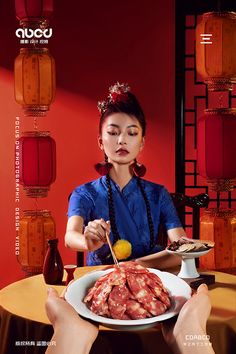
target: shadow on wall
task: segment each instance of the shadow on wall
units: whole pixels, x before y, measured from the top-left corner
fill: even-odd
[[[140,99],[146,96],[142,89],[148,90],[148,97],[147,106],[157,100],[156,93],[164,68],[170,57],[162,54],[170,44],[169,39],[170,25],[167,14],[174,10],[174,0],[169,0],[163,8],[160,1],[154,0],[145,1],[141,0],[132,1],[122,0],[111,4],[110,0],[105,0],[97,2],[87,2],[75,0],[69,1],[54,1],[55,5],[54,16],[51,22],[53,29],[53,37],[48,41],[51,51],[56,60],[57,70],[57,85],[62,88],[88,97],[97,99],[102,93],[106,93],[106,89],[114,80],[127,81],[134,87]],[[15,35],[15,30],[19,27],[14,10],[14,0],[10,5],[8,0],[3,0],[0,5],[1,21],[1,33],[0,46],[5,49],[0,58],[0,65],[12,71],[14,59],[20,47],[19,40]],[[156,72],[152,68],[156,66]]]
[[[39,208],[51,210],[57,226],[57,235],[60,239],[59,247],[64,263],[74,263],[75,255],[71,250],[65,249],[63,241],[66,223],[67,197],[76,186],[98,177],[93,168],[94,163],[101,161],[102,155],[97,146],[98,119],[97,100],[105,98],[109,86],[117,81],[128,82],[142,105],[148,121],[146,144],[140,159],[148,168],[146,178],[165,185],[170,191],[174,191],[174,48],[174,0],[166,0],[164,5],[160,0],[122,0],[115,2],[108,0],[87,2],[78,0],[62,1],[55,1],[55,14],[52,21],[53,35],[49,42],[49,48],[56,61],[57,75],[57,88],[56,99],[46,117],[39,120],[39,129],[50,130],[57,143],[57,178],[46,199],[39,201]],[[4,269],[4,262],[10,262],[12,268],[1,280],[4,285],[19,278],[19,269],[14,252],[15,227],[14,222],[14,193],[15,189],[14,172],[14,145],[15,141],[14,128],[15,116],[20,116],[21,132],[33,129],[32,119],[23,117],[21,107],[14,102],[13,65],[14,59],[19,53],[20,45],[14,31],[19,27],[14,10],[14,1],[2,0],[0,4],[0,46],[2,50],[0,56],[0,97],[1,109],[0,150],[3,154],[4,168],[3,177],[0,181],[1,197],[0,207],[4,212],[1,230],[3,236],[1,245],[4,256],[0,260],[0,269]],[[33,201],[25,197],[21,186],[21,210],[34,208]]]

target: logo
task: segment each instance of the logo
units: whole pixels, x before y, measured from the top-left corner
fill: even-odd
[[[18,28],[15,33],[18,38],[22,38],[23,39],[28,38],[26,39],[35,38],[41,38],[43,37],[47,39],[51,37],[52,35],[52,28],[45,29],[43,30],[39,28],[38,28],[34,30],[29,28],[21,29],[23,28]]]
[[[200,34],[201,38],[200,44],[212,44],[212,34],[208,33],[209,34]]]

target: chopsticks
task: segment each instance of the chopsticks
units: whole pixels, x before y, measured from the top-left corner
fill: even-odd
[[[111,253],[112,256],[114,261],[115,265],[120,268],[118,261],[112,248],[112,245],[110,241],[108,232],[106,232],[106,236],[107,242],[109,246]]]

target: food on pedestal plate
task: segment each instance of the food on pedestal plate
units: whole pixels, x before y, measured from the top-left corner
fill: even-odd
[[[172,242],[167,248],[167,250],[178,252],[184,252],[182,253],[191,252],[199,252],[208,250],[214,247],[214,242],[205,240],[199,240],[184,238],[185,237],[181,238],[177,241]]]

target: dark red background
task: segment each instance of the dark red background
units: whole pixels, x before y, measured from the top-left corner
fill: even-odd
[[[47,117],[39,119],[39,129],[50,130],[57,144],[57,178],[51,189],[48,197],[38,201],[38,207],[44,209],[49,208],[56,221],[61,254],[65,264],[75,262],[75,252],[64,248],[64,236],[67,218],[67,196],[75,186],[98,177],[93,168],[94,164],[103,158],[97,146],[98,121],[97,100],[105,98],[109,86],[117,81],[128,82],[139,99],[146,114],[148,125],[145,148],[140,159],[144,162],[148,170],[146,178],[165,185],[170,191],[174,191],[175,172],[174,167],[175,134],[174,130],[175,118],[175,45],[174,41],[175,33],[174,0],[155,0],[83,1],[71,0],[69,1],[55,1],[55,10],[52,22],[53,36],[49,41],[49,47],[56,61],[57,75],[57,85],[56,98]],[[14,35],[18,25],[14,11],[14,1],[5,0],[0,2],[0,135],[0,184],[1,250],[0,257],[1,287],[24,276],[15,258],[15,207],[19,206],[21,211],[35,208],[35,200],[26,198],[21,187],[20,205],[15,203],[14,151],[15,136],[15,117],[20,116],[20,132],[33,129],[33,120],[23,116],[21,108],[14,100],[13,69],[14,58],[18,55],[20,47],[19,39]]]

